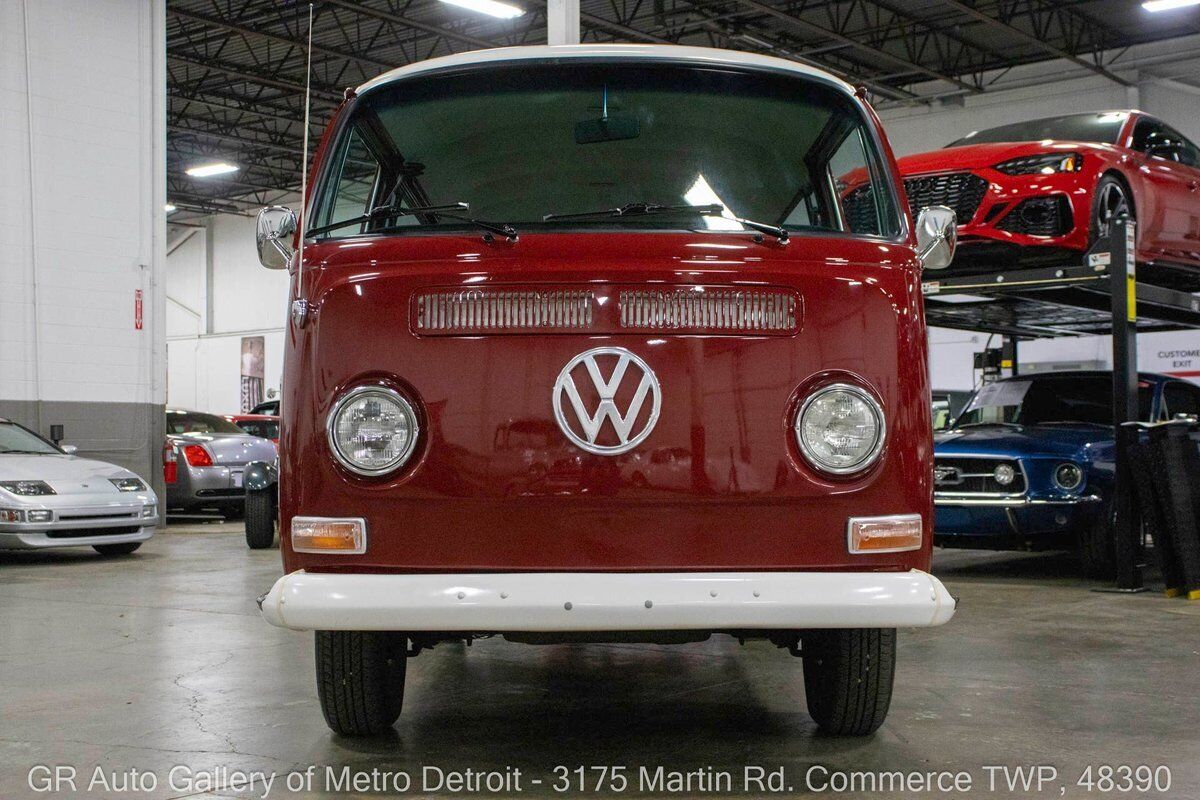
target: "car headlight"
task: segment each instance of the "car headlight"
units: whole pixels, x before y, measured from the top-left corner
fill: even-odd
[[[995,165],[994,169],[1009,175],[1048,174],[1067,172],[1079,172],[1082,168],[1083,157],[1077,153],[1049,153],[1017,158]]]
[[[994,480],[1002,486],[1008,486],[1014,482],[1016,475],[1016,471],[1010,464],[1000,464],[994,469],[993,476]]]
[[[22,523],[26,522],[35,523],[40,523],[51,522],[53,518],[53,512],[49,510],[33,509],[28,510],[20,509],[16,509],[0,508],[0,522],[17,523]]]
[[[847,474],[861,471],[875,462],[881,451],[885,434],[884,415],[878,403],[864,390],[848,384],[835,384],[818,389],[802,405],[795,421],[795,434],[801,453],[811,465],[822,471],[835,474]]]
[[[13,494],[23,496],[31,496],[52,495],[56,494],[55,490],[44,481],[32,480],[24,480],[22,481],[10,481],[0,482],[0,488],[1,488]]]
[[[1073,463],[1063,463],[1056,467],[1053,474],[1053,482],[1061,489],[1067,491],[1072,491],[1079,488],[1083,481],[1083,471],[1079,466]]]
[[[419,431],[416,415],[412,407],[399,393],[383,387],[371,386],[352,389],[336,404],[328,419],[327,431],[330,447],[338,462],[351,471],[361,475],[376,476],[393,471],[403,465],[413,453]]]
[[[144,491],[147,487],[141,480],[135,477],[128,478],[110,478],[109,480],[120,492],[133,492]]]

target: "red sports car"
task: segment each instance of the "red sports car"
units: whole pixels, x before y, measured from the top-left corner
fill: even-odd
[[[1200,288],[1200,148],[1164,122],[1138,111],[1110,111],[1068,115],[1011,124],[974,132],[937,151],[908,156],[898,161],[913,215],[929,205],[945,205],[956,211],[959,224],[959,247],[952,270],[967,270],[1080,263],[1082,254],[1118,214],[1127,212],[1138,221],[1138,261],[1187,288]]]
[[[258,414],[232,414],[224,417],[247,433],[254,436],[269,439],[278,445],[279,437],[279,417],[274,415]]]

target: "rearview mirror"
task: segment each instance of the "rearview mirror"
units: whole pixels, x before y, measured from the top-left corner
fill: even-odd
[[[939,270],[950,266],[955,252],[957,237],[957,225],[955,212],[946,206],[937,205],[921,209],[916,222],[917,254],[925,269]]]
[[[289,208],[282,206],[268,206],[258,213],[256,228],[256,243],[261,265],[269,269],[286,269],[290,263],[293,255],[292,239],[297,228],[296,214]]]

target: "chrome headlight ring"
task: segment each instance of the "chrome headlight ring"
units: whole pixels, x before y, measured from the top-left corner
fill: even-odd
[[[793,431],[798,448],[806,463],[820,472],[836,476],[849,476],[863,472],[876,463],[882,451],[886,438],[886,421],[882,407],[870,392],[856,385],[847,383],[834,383],[822,386],[810,393],[801,405],[793,422]],[[876,428],[876,438],[870,449],[853,463],[839,466],[824,462],[812,450],[805,440],[803,428],[805,417],[816,401],[834,392],[842,392],[848,394],[863,403],[874,420]]]
[[[355,387],[344,394],[328,414],[326,428],[328,446],[336,461],[344,468],[358,475],[369,477],[377,477],[394,472],[407,463],[415,450],[420,431],[418,419],[411,403],[398,392],[383,385],[372,384]],[[355,461],[339,444],[338,423],[343,412],[353,403],[373,394],[382,400],[394,405],[399,413],[407,422],[409,435],[402,448],[383,465],[376,467],[365,467]]]

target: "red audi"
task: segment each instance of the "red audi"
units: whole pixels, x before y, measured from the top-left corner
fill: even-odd
[[[960,246],[952,270],[1079,264],[1083,254],[1119,214],[1127,213],[1137,221],[1138,260],[1189,285],[1200,281],[1200,148],[1163,121],[1139,111],[1107,111],[1064,115],[975,131],[937,151],[908,156],[898,161],[912,213],[933,205],[947,205],[957,213]]]

